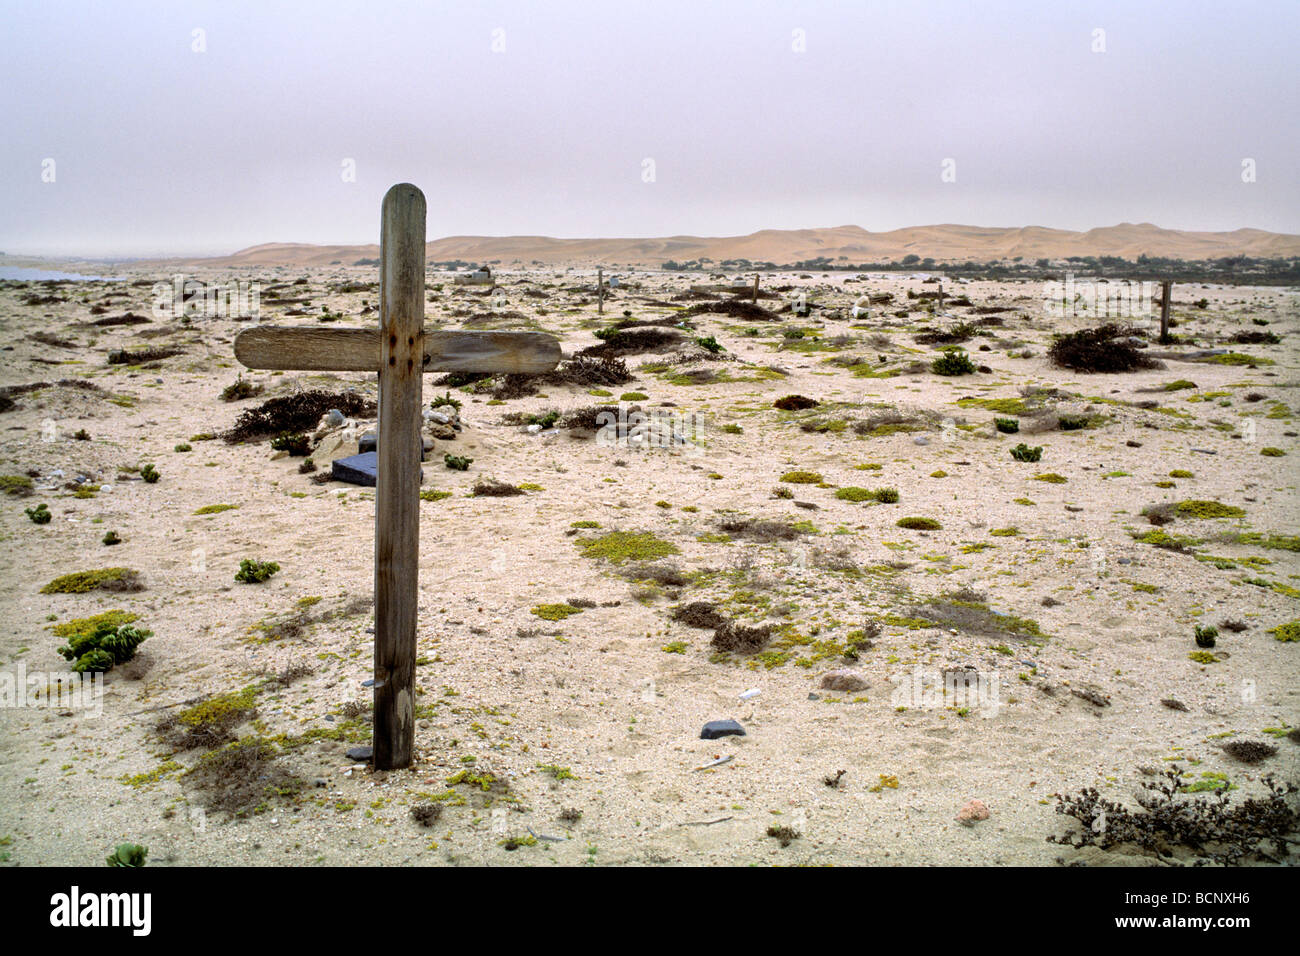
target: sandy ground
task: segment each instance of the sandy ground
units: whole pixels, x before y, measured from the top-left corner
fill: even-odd
[[[365,699],[372,648],[373,491],[344,484],[315,484],[265,443],[234,445],[192,437],[229,428],[240,410],[308,386],[375,392],[372,376],[244,373],[266,393],[229,404],[218,395],[239,373],[231,342],[244,323],[221,318],[101,328],[86,323],[129,311],[149,317],[153,275],[128,275],[142,283],[0,287],[0,385],[85,378],[103,392],[54,387],[19,394],[0,416],[0,474],[35,476],[32,497],[1,497],[3,596],[0,657],[7,672],[66,672],[52,625],[120,607],[153,632],[134,661],[109,673],[101,715],[29,705],[0,710],[0,855],[11,865],[96,864],[120,841],[146,843],[154,864],[961,864],[1144,863],[1135,854],[1063,850],[1045,839],[1069,829],[1050,794],[1094,786],[1128,801],[1153,771],[1178,763],[1190,776],[1223,772],[1242,794],[1260,794],[1266,771],[1295,780],[1300,746],[1264,732],[1300,725],[1300,645],[1276,641],[1268,629],[1300,618],[1300,554],[1233,540],[1238,533],[1295,535],[1300,305],[1293,290],[1176,287],[1177,332],[1274,363],[1251,366],[1170,360],[1165,369],[1093,376],[1051,368],[1043,354],[1053,332],[1095,325],[1089,318],[1046,319],[1039,284],[945,283],[946,294],[1005,309],[1001,324],[965,344],[989,372],[950,378],[907,368],[936,354],[911,333],[976,315],[960,305],[934,320],[906,295],[935,289],[920,277],[766,276],[763,287],[808,291],[816,305],[810,317],[758,322],[698,315],[694,335],[715,335],[732,359],[637,371],[665,354],[627,356],[636,379],[602,400],[572,385],[492,406],[489,395],[456,389],[464,431],[437,446],[424,467],[425,485],[453,495],[421,504],[418,763],[411,770],[378,775],[344,756],[366,719],[347,721],[344,706]],[[201,752],[176,752],[155,733],[162,706],[255,686],[257,713],[236,732],[270,739],[305,786],[237,820],[212,810],[188,771]],[[427,320],[448,326],[496,311],[476,327],[538,328],[560,336],[567,354],[595,342],[596,302],[576,273],[504,273],[496,304],[431,276]],[[615,447],[560,428],[533,435],[499,422],[505,412],[579,408],[632,390],[708,418],[695,443],[667,450]],[[242,276],[305,299],[357,325],[373,322],[376,290],[334,291],[341,281],[374,282],[373,270],[337,267]],[[613,530],[650,532],[673,545],[686,585],[650,585],[584,553],[580,542]],[[995,412],[957,400],[1018,397],[1025,385],[1064,390],[1055,411],[1097,414],[1091,428],[1003,436],[990,426]],[[740,621],[780,626],[767,656],[717,655],[709,632],[671,621],[673,607],[702,599]],[[962,588],[978,593],[977,607],[1034,621],[1041,635],[916,624],[916,609]],[[671,316],[671,296],[707,276],[628,275],[606,303],[604,320]],[[1142,507],[1205,498],[1243,508],[1244,518],[1178,520],[1163,530],[1200,539],[1191,554],[1159,549],[1132,536],[1150,531]],[[997,708],[901,698],[914,677],[966,665],[998,683]],[[40,594],[57,574],[112,566],[136,568],[147,587],[135,593]],[[721,534],[718,521],[741,516],[809,523],[795,540],[764,543]],[[143,367],[105,364],[111,348],[178,345],[184,353]],[[1195,624],[1242,620],[1241,633],[1220,629],[1216,664],[1193,662]],[[913,411],[918,431],[854,432],[882,406]],[[1248,767],[1221,751],[1226,739],[1272,741],[1277,756]],[[516,498],[469,497],[483,476],[541,487]],[[241,557],[275,560],[282,570],[260,585],[234,581]],[[837,487],[898,488],[897,505],[839,499]],[[324,619],[276,640],[257,628],[302,613]],[[823,674],[849,667],[866,687],[846,694],[820,687]],[[1225,346],[1227,335],[1259,329],[1263,318],[1282,344]],[[851,662],[835,650],[874,621],[882,633]],[[575,598],[597,605],[552,623],[532,609]],[[735,717],[748,736],[701,741],[703,723]],[[859,295],[892,292],[895,300],[854,321],[848,311]],[[508,782],[506,794],[451,781],[464,769]],[[988,805],[991,818],[964,828],[953,817],[973,797]],[[263,294],[262,321],[306,324],[283,305]],[[817,398],[823,407],[795,414],[771,406],[788,393]],[[411,807],[434,800],[445,809],[430,829],[411,820]],[[1021,439],[1044,448],[1039,464],[1013,462],[1008,450]],[[700,367],[731,380],[673,385],[670,376]],[[312,670],[286,687],[267,679],[294,662]],[[902,530],[902,516],[937,518],[940,531]],[[147,461],[163,476],[151,485],[124,471]],[[23,509],[47,501],[54,520],[36,526]],[[474,458],[467,473],[444,468],[445,451]],[[80,499],[65,484],[81,475],[101,489]],[[781,483],[791,470],[819,472],[821,484]],[[785,848],[765,831],[784,824],[800,834]],[[50,293],[66,301],[24,306],[25,297]],[[1196,388],[1149,392],[1181,378]],[[196,516],[217,502],[239,507]]]

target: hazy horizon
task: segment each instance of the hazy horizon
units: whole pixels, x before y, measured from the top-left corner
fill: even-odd
[[[1020,4],[721,3],[589,8],[575,3],[390,6],[289,3],[269,9],[216,4],[74,3],[32,8],[1,1],[0,72],[10,93],[0,157],[0,251],[13,255],[132,257],[220,255],[267,242],[376,243],[380,197],[396,181],[414,181],[429,197],[428,237],[543,235],[564,238],[745,235],[757,231],[858,225],[872,232],[945,223],[1080,230],[1144,221],[1178,230],[1300,232],[1300,132],[1293,52],[1300,7],[1282,2],[1137,8],[1120,3]]]

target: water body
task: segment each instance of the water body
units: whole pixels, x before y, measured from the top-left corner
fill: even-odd
[[[68,281],[124,281],[124,277],[86,275],[67,272],[30,268],[6,266],[0,266],[0,280],[37,281],[59,280]]]

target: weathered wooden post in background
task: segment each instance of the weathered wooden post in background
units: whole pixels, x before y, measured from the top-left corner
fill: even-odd
[[[558,340],[537,332],[423,331],[426,202],[421,190],[410,184],[399,184],[387,191],[381,211],[380,328],[256,327],[237,335],[234,352],[241,363],[252,369],[377,372],[379,381],[374,586],[376,613],[373,674],[374,702],[373,760],[376,770],[398,769],[411,765],[414,742],[414,689],[418,600],[419,494],[422,447],[422,372],[436,371],[539,373],[553,369],[561,356]]]
[[[1169,344],[1169,325],[1171,304],[1172,280],[1162,280],[1161,285],[1162,294],[1160,328],[1160,343]]]
[[[598,268],[598,313],[603,315],[604,284],[603,281],[603,268]]]
[[[759,274],[755,273],[753,281],[752,295],[751,300],[753,304],[757,304],[759,285]]]

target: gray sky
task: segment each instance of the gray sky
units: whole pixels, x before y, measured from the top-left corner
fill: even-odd
[[[455,234],[588,236],[731,235],[760,230],[858,224],[872,231],[945,222],[1080,229],[1131,221],[1182,229],[1228,230],[1246,226],[1300,234],[1300,85],[1296,63],[1300,3],[1268,2],[748,2],[423,2],[20,3],[0,0],[0,252],[99,255],[218,254],[266,241],[377,242],[380,198],[395,181],[414,181],[429,197],[429,238]],[[1254,159],[1256,182],[1242,182],[1242,160]],[[955,161],[955,182],[941,181],[946,158]],[[42,182],[43,162],[54,159],[54,182]],[[346,159],[355,160],[355,182],[343,180]],[[643,182],[646,159],[654,162],[654,182]]]

